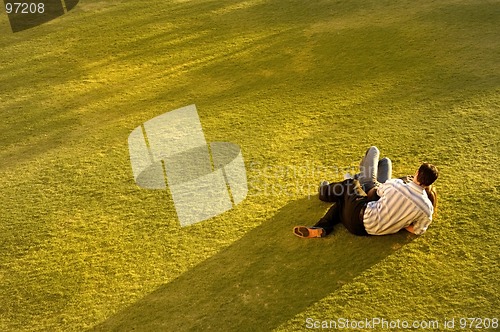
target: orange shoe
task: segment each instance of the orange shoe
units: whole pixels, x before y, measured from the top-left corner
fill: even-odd
[[[323,228],[319,227],[311,227],[299,226],[295,226],[293,230],[293,233],[297,236],[303,238],[318,238],[326,236],[325,230]]]

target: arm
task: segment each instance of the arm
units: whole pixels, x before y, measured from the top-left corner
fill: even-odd
[[[376,191],[376,194],[380,197],[382,197],[383,196],[386,189],[392,187],[395,182],[400,180],[394,179],[390,179],[386,181],[386,182],[375,187]]]
[[[406,176],[399,178],[401,180],[406,184],[413,181],[414,176],[413,175],[410,175]]]
[[[367,192],[367,197],[369,202],[372,201],[376,201],[380,199],[384,194],[385,188],[392,185],[393,180],[389,179],[391,180],[389,180],[382,184],[380,184],[374,187]]]
[[[421,235],[426,232],[427,229],[432,220],[433,219],[429,218],[424,221],[425,220],[417,220],[413,223],[404,229],[416,235]]]

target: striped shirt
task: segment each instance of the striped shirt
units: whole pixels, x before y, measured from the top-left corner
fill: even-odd
[[[393,234],[406,227],[413,225],[415,234],[419,235],[424,233],[432,220],[433,208],[432,204],[423,188],[413,182],[405,183],[399,179],[391,179],[378,187],[377,194],[381,198],[377,201],[368,202],[365,210],[363,220],[365,228],[368,234],[377,235]]]

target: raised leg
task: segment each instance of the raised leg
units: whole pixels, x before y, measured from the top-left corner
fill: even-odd
[[[388,180],[392,178],[392,161],[388,158],[383,158],[378,162],[378,166],[377,181],[380,183],[384,183]]]
[[[364,157],[360,163],[360,173],[358,179],[364,191],[367,192],[372,188],[377,185],[377,179],[379,159],[380,153],[377,147],[371,146],[366,152]]]

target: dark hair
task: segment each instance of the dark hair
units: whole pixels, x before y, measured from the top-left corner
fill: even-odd
[[[418,181],[420,185],[427,187],[434,183],[435,181],[438,177],[438,172],[437,168],[433,165],[428,163],[423,163],[420,167],[418,171],[417,180]]]
[[[427,163],[423,163],[420,167],[418,171],[417,177],[417,181],[424,187],[428,197],[432,204],[434,208],[434,216],[437,211],[437,202],[438,198],[437,193],[435,187],[431,185],[435,182],[438,177],[438,169],[434,165]]]

